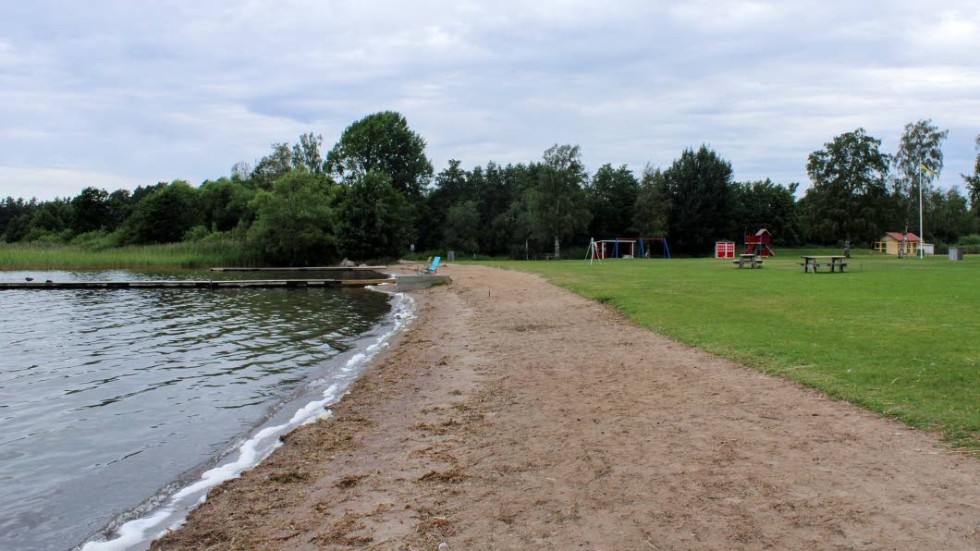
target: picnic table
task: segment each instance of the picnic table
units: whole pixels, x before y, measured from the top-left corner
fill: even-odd
[[[733,265],[736,265],[740,269],[744,266],[748,266],[751,268],[761,268],[763,263],[762,257],[751,253],[746,254],[740,254],[738,258],[733,259]]]
[[[847,265],[846,256],[831,255],[829,256],[803,256],[804,262],[800,264],[802,265],[805,273],[812,271],[814,274],[820,266],[829,266],[831,274],[837,271],[843,273]]]

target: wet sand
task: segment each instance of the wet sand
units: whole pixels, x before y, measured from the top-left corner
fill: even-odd
[[[438,270],[453,277],[453,284],[415,292],[419,318],[360,379],[327,420],[298,429],[259,467],[216,489],[182,528],[154,543],[154,550],[279,550],[348,549],[436,550],[444,542],[449,550],[532,549],[660,550],[679,549],[975,550],[980,547],[980,462],[973,456],[943,449],[936,438],[778,378],[770,377],[639,328],[612,309],[554,287],[537,276],[483,267],[448,265]]]

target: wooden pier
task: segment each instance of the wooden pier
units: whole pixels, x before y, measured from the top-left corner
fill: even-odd
[[[266,279],[244,280],[144,280],[122,281],[44,281],[0,282],[0,290],[17,290],[99,289],[104,290],[127,289],[216,289],[239,288],[291,288],[364,287],[373,285],[398,283],[396,278],[384,278],[356,279]]]
[[[385,266],[353,266],[349,267],[341,266],[326,266],[322,267],[211,267],[208,271],[217,272],[358,272],[362,271],[377,272],[387,269]]]

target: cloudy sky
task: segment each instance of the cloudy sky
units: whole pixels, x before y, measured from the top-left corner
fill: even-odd
[[[554,143],[579,144],[590,172],[605,163],[626,164],[638,173],[646,163],[665,168],[686,149],[706,144],[732,163],[737,181],[764,179],[807,186],[806,157],[839,134],[863,127],[894,154],[905,124],[927,118],[949,132],[940,186],[963,185],[959,174],[972,172],[975,136],[980,133],[980,14],[975,0],[946,0],[933,9],[924,1],[587,1],[557,0],[516,1],[228,0],[156,1],[144,0],[6,0],[0,3],[0,196],[51,198],[76,195],[85,185],[114,190],[182,178],[195,183],[229,174],[236,161],[252,162],[269,152],[272,142],[295,142],[303,132],[321,133],[329,150],[348,124],[380,110],[399,110],[425,141],[437,172],[455,157],[467,168],[493,160],[502,164],[536,160]]]

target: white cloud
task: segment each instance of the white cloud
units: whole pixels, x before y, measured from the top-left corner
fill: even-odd
[[[729,1],[697,0],[676,3],[670,9],[673,16],[694,28],[709,32],[719,31],[730,32],[747,30],[758,31],[772,25],[785,16],[787,4],[780,2],[746,1],[735,0]]]
[[[838,134],[863,126],[892,152],[905,123],[928,117],[950,132],[943,186],[958,183],[957,173],[972,170],[973,136],[980,132],[979,15],[971,2],[950,0],[938,11],[914,2],[770,2],[758,0],[634,1],[453,2],[257,1],[175,3],[61,2],[42,1],[0,5],[0,160],[7,192],[49,197],[52,178],[109,188],[185,178],[194,182],[226,175],[234,162],[256,160],[274,142],[293,141],[306,130],[322,134],[329,148],[347,124],[382,108],[400,110],[427,141],[437,171],[452,157],[468,165],[536,160],[555,142],[580,144],[589,167],[627,163],[638,172],[647,161],[665,167],[686,148],[708,143],[736,167],[736,178],[806,182],[805,157]]]
[[[917,49],[929,55],[944,59],[951,57],[965,59],[969,57],[975,58],[977,51],[980,51],[980,10],[974,5],[971,11],[945,10],[927,15],[906,30],[908,40]]]
[[[16,59],[12,51],[12,47],[6,41],[0,40],[0,67],[11,65],[15,62]]]
[[[39,167],[18,167],[0,166],[0,197],[12,196],[27,199],[34,197],[44,200],[56,198],[69,198],[75,196],[86,187],[92,186],[112,190],[122,188],[132,189],[138,185],[134,180],[115,173],[93,171],[84,169]]]

